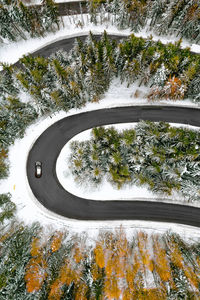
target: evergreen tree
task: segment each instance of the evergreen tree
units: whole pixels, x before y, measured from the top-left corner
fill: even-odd
[[[43,16],[44,24],[45,28],[44,29],[48,31],[49,31],[50,27],[52,31],[55,31],[55,29],[54,27],[56,23],[57,29],[60,29],[60,24],[58,11],[57,7],[54,2],[53,0],[43,0],[42,4],[43,4],[42,8],[41,13]]]
[[[2,64],[3,68],[3,72],[1,72],[0,77],[0,92],[1,96],[5,99],[8,96],[17,96],[17,95],[19,91],[14,80],[13,71],[13,70],[12,66],[6,65],[7,64]]]

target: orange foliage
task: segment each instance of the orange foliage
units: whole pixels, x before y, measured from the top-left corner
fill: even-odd
[[[181,81],[178,77],[177,79],[174,75],[171,79],[171,75],[170,74],[168,81],[169,85],[170,83],[171,93],[172,97],[175,93],[177,89],[177,88],[181,86]]]
[[[174,100],[183,99],[186,90],[186,86],[184,82],[183,82],[178,78],[174,76],[172,77],[171,78],[171,74],[168,79],[163,88],[161,88],[158,86],[154,86],[150,92],[148,96],[148,99],[153,100],[158,99],[169,98]]]
[[[80,282],[80,283],[76,292],[75,299],[76,300],[87,300],[86,293],[88,289],[87,285],[83,282]]]
[[[40,246],[40,239],[38,238],[34,238],[31,245],[31,250],[30,252],[32,256],[36,256],[40,254],[41,247]]]
[[[38,291],[41,287],[46,276],[47,275],[45,270],[46,268],[46,263],[42,257],[40,256],[36,258],[32,258],[29,262],[26,268],[26,272],[25,276],[26,286],[28,292],[31,293]]]
[[[129,266],[126,271],[126,280],[129,288],[132,293],[134,289],[134,282],[135,274],[134,270],[132,266]]]
[[[184,19],[185,19],[185,22],[190,21],[194,19],[200,18],[200,10],[197,3],[194,3],[188,10],[188,11]]]
[[[105,284],[104,290],[105,292],[106,298],[111,299],[119,299],[121,292],[118,285],[117,280],[118,279],[114,276],[111,277],[106,279]]]
[[[123,291],[122,300],[129,300],[133,299],[133,295],[131,291],[127,288]]]
[[[124,232],[121,227],[120,229],[117,233],[117,238],[114,246],[116,250],[115,252],[116,252],[115,256],[113,260],[115,272],[117,277],[119,277],[124,278],[126,273],[126,265],[129,264],[128,260],[131,254],[130,248],[128,247],[128,243],[125,232]]]
[[[65,282],[68,286],[69,285],[73,282],[76,284],[78,283],[81,277],[82,270],[82,266],[78,267],[77,269],[73,269],[69,261],[66,261],[64,265],[62,267],[59,274],[59,280],[64,284]]]
[[[184,269],[183,264],[182,254],[181,253],[179,249],[178,248],[177,244],[173,243],[175,242],[170,241],[170,243],[169,243],[171,247],[170,247],[171,249],[170,254],[171,260],[174,264],[174,265],[178,267],[178,268],[183,270]]]
[[[125,275],[126,264],[124,263],[126,263],[124,259],[121,258],[117,255],[113,257],[113,269],[115,273],[115,276],[118,278],[123,278]]]
[[[117,249],[116,252],[117,250],[117,255],[120,257],[127,257],[129,253],[128,244],[128,243],[125,232],[124,232],[121,227],[120,229],[117,233],[117,238],[115,248]]]
[[[76,270],[73,269],[69,261],[67,260],[63,266],[61,268],[58,277],[54,282],[50,288],[50,291],[48,299],[51,300],[58,300],[61,298],[62,294],[62,286],[65,284],[69,286],[73,281],[75,285],[78,285],[80,283],[81,273],[81,268],[79,268]],[[80,292],[79,290],[79,294],[81,295]],[[81,299],[85,299],[83,298],[78,298]]]
[[[50,292],[48,296],[48,299],[51,300],[59,300],[61,298],[62,294],[62,289],[61,291],[62,284],[63,283],[59,282],[59,280],[56,280],[51,286]]]
[[[98,280],[101,276],[101,273],[99,272],[99,268],[97,264],[95,263],[93,263],[91,271],[92,276],[94,281]]]
[[[59,232],[57,232],[54,236],[51,244],[51,248],[52,252],[54,252],[58,251],[61,246],[62,239],[63,235],[63,233]]]
[[[178,246],[175,241],[171,240],[170,241],[169,243],[171,252],[170,253],[171,260],[178,268],[183,270],[185,274],[186,277],[192,286],[198,288],[199,284],[199,280],[197,275],[195,273],[190,266],[186,265],[188,264],[184,262],[184,259],[181,252],[178,247]]]
[[[114,266],[113,263],[112,259],[112,255],[110,252],[109,255],[108,255],[105,267],[106,274],[107,278],[110,278],[112,274]]]
[[[156,289],[143,289],[142,292],[144,294],[143,298],[140,299],[149,300],[165,300],[167,299],[166,290],[158,289],[154,288]]]
[[[184,272],[191,285],[198,289],[199,287],[199,280],[196,274],[195,274],[190,266],[186,266]]]
[[[130,247],[125,234],[120,228],[116,235],[110,234],[101,236],[94,249],[94,259],[91,271],[92,277],[94,281],[102,278],[103,274],[105,275],[104,288],[102,299],[113,300],[121,299],[124,300],[141,299],[148,300],[166,299],[166,282],[168,282],[174,287],[169,261],[165,250],[161,240],[156,235],[152,239],[153,243],[151,243],[154,255],[154,262],[151,258],[149,248],[149,236],[145,233],[139,232],[137,236],[137,244],[135,248]],[[74,283],[75,300],[87,300],[88,285],[82,280],[84,267],[85,247],[74,244],[70,259],[65,260],[55,281],[49,287],[49,291],[48,300],[60,300],[63,295],[63,286]],[[39,238],[34,238],[31,245],[31,255],[33,256],[30,260],[26,268],[25,278],[27,290],[30,293],[36,292],[41,289],[43,283],[47,275],[46,272],[47,264],[42,254],[40,242]],[[196,258],[196,265],[192,267],[186,264],[177,244],[173,239],[169,239],[168,244],[170,251],[169,255],[171,262],[184,271],[187,278],[192,287],[198,289],[199,283],[199,275],[193,269],[200,265],[200,259]],[[148,282],[145,278],[150,270],[151,273],[154,269],[160,277],[158,289],[148,289]],[[63,233],[57,232],[53,237],[51,244],[51,248],[52,252],[48,250],[48,255],[50,255],[61,247]],[[96,298],[91,294],[91,300]]]
[[[98,242],[94,251],[95,255],[95,259],[97,264],[101,268],[105,267],[105,271],[107,278],[111,278],[110,277],[115,275],[116,278],[125,278],[126,266],[128,262],[128,258],[130,254],[130,250],[128,246],[128,242],[125,235],[124,231],[120,228],[120,230],[116,232],[116,236],[114,239],[113,234],[111,234],[107,235],[104,239],[104,246],[102,242]]]
[[[61,269],[59,279],[60,277],[60,281],[64,284],[65,282],[68,286],[69,285],[74,281],[76,281],[76,277],[74,271],[71,269],[70,264],[68,264],[68,263],[64,265]]]
[[[127,267],[126,272],[126,278],[127,284],[131,292],[133,292],[135,288],[134,283],[135,278],[137,273],[140,268],[140,263],[138,259],[137,254],[135,254],[134,259],[135,261],[133,265]]]
[[[105,264],[104,254],[102,245],[99,243],[98,243],[95,248],[94,250],[95,260],[97,264],[100,268],[104,268]]]
[[[176,99],[183,99],[185,90],[183,89],[185,89],[180,79],[175,77],[176,76],[171,77],[171,75],[170,75],[168,80],[165,85],[166,94],[165,92],[165,94],[166,98],[171,97],[169,98]]]
[[[8,156],[8,151],[4,149],[3,148],[0,152],[0,159],[3,158],[7,158]]]
[[[196,261],[200,269],[200,257],[198,255],[196,258]],[[200,274],[199,273],[199,275],[200,275]]]
[[[150,260],[150,255],[148,250],[147,247],[147,241],[148,237],[147,234],[143,233],[144,232],[139,232],[137,238],[138,236],[138,246],[140,253],[141,258],[143,265],[149,269],[151,271],[153,271],[153,264],[151,258]]]
[[[74,253],[73,257],[76,263],[79,263],[83,258],[83,253],[82,249],[79,248],[77,244],[74,248]]]
[[[158,239],[159,238],[154,238],[153,241],[153,246],[155,257],[155,268],[162,281],[166,282],[172,280],[171,275],[171,271],[169,263],[167,259],[166,252],[162,247]]]

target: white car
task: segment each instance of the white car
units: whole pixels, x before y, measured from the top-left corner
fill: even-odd
[[[40,178],[42,175],[42,163],[40,161],[36,161],[38,162],[35,162],[35,176],[36,178]]]

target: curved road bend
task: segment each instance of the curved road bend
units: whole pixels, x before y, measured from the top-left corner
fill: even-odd
[[[67,52],[71,50],[74,46],[75,41],[77,38],[84,42],[88,36],[88,34],[84,34],[79,36],[78,35],[70,38],[69,37],[52,43],[32,53],[30,53],[34,56],[39,56],[48,57],[59,50],[63,50]],[[119,41],[128,37],[130,35],[120,35],[108,34],[108,37],[112,39],[113,40]],[[93,37],[97,39],[98,40],[101,38],[103,33],[101,34],[93,34]]]
[[[200,110],[191,108],[185,108],[170,106],[136,106],[132,107],[123,107],[98,110],[79,114],[67,117],[55,123],[46,130],[42,134],[37,140],[30,151],[27,162],[27,174],[29,183],[33,193],[40,203],[48,209],[65,217],[83,220],[145,220],[180,223],[200,227],[200,209],[194,207],[172,204],[144,201],[98,201],[84,199],[71,194],[64,189],[59,182],[55,170],[57,157],[65,144],[75,135],[84,130],[97,126],[117,123],[136,122],[140,120],[162,121],[188,124],[196,126],[200,126]],[[34,165],[37,160],[41,161],[43,166],[43,176],[39,179],[35,178],[35,174]]]
[[[46,46],[42,47],[42,48],[31,53],[29,53],[33,56],[39,56],[48,57],[53,54],[57,52],[59,50],[63,50],[67,52],[69,52],[74,46],[74,44],[77,38],[84,42],[88,36],[88,34],[83,34],[85,35],[76,36],[69,38],[65,38],[61,40],[54,42]],[[119,41],[128,37],[128,35],[120,35],[108,34],[109,38],[110,38],[114,40]],[[101,38],[102,34],[93,34],[93,35],[97,40]],[[22,66],[18,60],[17,62],[13,64],[13,66],[18,67]]]
[[[32,56],[39,56],[48,57],[53,54],[57,52],[59,50],[63,50],[67,52],[69,52],[74,46],[75,40],[78,38],[82,41],[84,42],[88,36],[88,34],[84,34],[84,35],[77,36],[69,38],[65,38],[61,40],[54,42],[46,46],[42,47],[42,48],[31,53]],[[109,38],[110,38],[119,42],[121,40],[125,39],[130,35],[120,35],[108,34]],[[93,35],[97,40],[101,38],[102,34],[93,34]],[[13,66],[18,67],[22,66],[18,60],[17,62],[13,64]],[[200,54],[192,52],[191,53],[198,55]]]

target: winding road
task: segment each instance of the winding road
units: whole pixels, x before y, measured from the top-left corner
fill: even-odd
[[[116,123],[136,122],[140,120],[163,121],[188,124],[200,127],[200,111],[199,109],[170,106],[133,106],[98,110],[74,115],[63,119],[55,123],[51,126],[37,139],[29,153],[27,161],[27,175],[28,181],[33,193],[40,203],[49,210],[65,217],[82,220],[146,220],[168,222],[179,223],[196,226],[200,227],[200,209],[195,207],[157,202],[143,201],[121,201],[117,200],[109,201],[100,201],[84,199],[71,194],[62,187],[57,177],[55,169],[57,158],[64,145],[75,135],[84,130],[97,126]],[[48,56],[60,49],[68,51],[73,47],[75,37],[69,39],[65,39],[52,43],[31,54],[33,55]],[[35,177],[35,161],[40,160],[43,166],[43,176],[39,179]],[[120,40],[124,36],[109,35],[113,39]],[[79,38],[83,40],[88,36],[84,35]],[[98,39],[101,35],[94,35]],[[18,61],[15,65],[20,66]]]
[[[200,127],[200,109],[169,106],[134,106],[132,107],[121,107],[109,109],[103,109],[74,115],[65,118],[55,123],[42,133],[33,146],[29,153],[27,161],[27,174],[29,183],[33,193],[43,206],[52,211],[65,217],[82,220],[146,220],[168,222],[179,223],[196,226],[200,227],[200,209],[194,207],[156,202],[142,201],[121,201],[117,200],[109,201],[100,201],[84,199],[71,194],[62,187],[58,180],[55,169],[57,158],[64,145],[75,135],[84,130],[97,126],[116,123],[137,122],[140,120],[163,121],[188,124]],[[35,177],[35,161],[40,160],[43,165],[43,176],[39,179]]]

